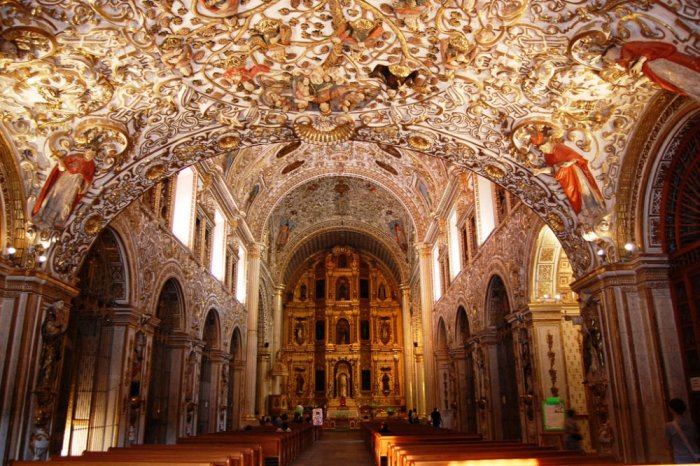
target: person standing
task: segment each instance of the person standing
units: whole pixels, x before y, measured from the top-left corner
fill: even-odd
[[[574,418],[576,414],[574,409],[570,409],[566,411],[566,420],[564,426],[564,431],[565,435],[564,442],[564,449],[575,451],[581,450],[581,446],[582,436],[577,423]]]
[[[432,426],[436,428],[440,428],[442,420],[441,419],[441,415],[437,407],[436,407],[431,414],[431,418]]]
[[[665,427],[665,436],[668,446],[672,453],[675,464],[686,464],[695,463],[700,460],[700,451],[697,444],[698,432],[695,425],[692,420],[685,415],[686,409],[686,405],[681,399],[675,398],[670,400],[668,404],[673,417],[672,421],[667,423]]]

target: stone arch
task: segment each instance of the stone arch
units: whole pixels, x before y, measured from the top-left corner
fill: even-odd
[[[449,348],[448,332],[447,331],[444,319],[440,316],[437,327],[436,338],[436,351],[447,351]]]
[[[199,389],[197,419],[197,433],[201,434],[215,431],[217,427],[219,400],[219,393],[218,386],[220,382],[219,376],[222,363],[221,344],[221,329],[219,315],[216,309],[211,308],[207,313],[202,328],[202,340],[204,344],[201,357],[199,376]]]
[[[243,378],[245,361],[243,357],[244,351],[242,333],[239,327],[235,326],[232,331],[229,349],[230,364],[229,365],[227,415],[226,430],[232,430],[239,427],[242,407],[243,385]]]
[[[341,228],[346,237],[344,241],[349,242],[349,236],[355,241],[360,241],[364,238],[371,241],[372,251],[362,247],[364,253],[374,257],[383,269],[387,270],[387,276],[393,276],[398,283],[407,281],[410,272],[406,260],[402,258],[403,253],[398,247],[393,240],[375,229],[347,220],[341,223],[322,222],[312,229],[304,231],[304,235],[288,244],[288,253],[279,258],[278,280],[286,283],[290,282],[291,274],[298,267],[300,262],[318,250],[337,245],[333,237]]]
[[[463,431],[472,433],[476,433],[478,428],[477,420],[476,389],[476,381],[475,374],[474,359],[469,341],[471,338],[471,331],[467,312],[464,306],[460,305],[456,311],[455,322],[455,331],[454,346],[458,349],[463,349],[463,353],[458,351],[455,362],[457,377],[457,386],[458,394],[457,398],[458,412],[458,427]]]
[[[116,309],[129,305],[129,269],[119,235],[110,227],[101,232],[88,253],[79,272],[78,295],[74,298],[64,358],[66,366],[63,372],[58,401],[59,418],[65,423],[61,433],[65,451],[72,454],[81,452],[92,444],[98,444],[113,435],[112,430],[119,420],[106,414],[109,410],[109,397],[100,396],[100,391],[105,390],[103,379],[124,380],[123,385],[108,388],[114,391],[110,396],[116,397],[117,390],[124,390],[123,395],[132,400],[135,412],[130,410],[122,426],[121,437],[126,438],[128,428],[136,435],[138,431],[138,410],[148,384],[145,372],[147,354],[147,340],[144,331],[121,333],[113,323]],[[112,360],[122,361],[123,367]]]
[[[494,342],[489,348],[489,353],[491,376],[491,400],[490,405],[494,438],[516,440],[521,438],[521,424],[519,414],[519,408],[514,345],[514,341],[511,326],[506,317],[511,313],[506,286],[501,276],[493,274],[489,280],[486,295],[486,312],[489,332],[493,332]]]
[[[173,337],[185,332],[184,294],[180,282],[172,277],[164,281],[160,289],[155,314],[159,322],[154,333],[150,366],[151,370],[144,436],[144,443],[172,443],[182,433],[180,398],[184,372],[184,383],[187,383],[186,350],[182,345],[175,345]]]
[[[11,256],[6,249],[13,246],[15,250],[12,259],[16,263],[20,262],[25,251],[29,246],[25,236],[26,216],[24,207],[25,201],[24,187],[21,182],[20,171],[9,142],[0,131],[0,249],[3,255]]]
[[[661,205],[660,200],[668,167],[679,149],[679,141],[690,131],[699,124],[700,111],[693,100],[661,92],[649,105],[629,144],[622,163],[616,197],[615,216],[618,228],[614,231],[618,254],[624,257],[627,253],[623,248],[626,243],[633,242],[637,248],[649,253],[662,252],[659,225],[661,217]]]
[[[549,227],[545,225],[540,230],[534,245],[534,252],[531,258],[531,271],[530,275],[531,283],[529,287],[529,302],[575,302],[574,295],[569,285],[573,280],[573,272],[565,252],[557,238]]]
[[[256,238],[261,238],[271,216],[277,206],[282,202],[285,197],[300,187],[319,179],[339,176],[336,170],[332,167],[327,167],[308,172],[288,180],[277,189],[274,193],[270,192],[265,196],[260,196],[255,200],[261,207],[261,213],[251,225],[251,231]],[[350,167],[343,171],[342,176],[368,181],[381,187],[394,196],[407,212],[419,238],[424,233],[427,226],[423,220],[422,209],[410,192],[405,192],[390,178],[370,173],[364,170]]]
[[[467,342],[471,336],[471,331],[467,312],[464,306],[460,305],[457,309],[455,316],[455,335],[454,342],[456,347],[462,347],[467,344]]]
[[[175,285],[180,301],[179,318],[180,320],[177,329],[178,332],[186,332],[191,328],[193,320],[196,316],[192,315],[189,305],[188,292],[188,288],[182,285],[185,281],[183,271],[179,264],[174,261],[170,261],[162,266],[159,275],[152,281],[152,287],[148,286],[147,282],[143,282],[143,286],[153,290],[160,290],[157,292],[152,292],[149,300],[143,304],[149,309],[153,309],[153,314],[157,315],[157,309],[160,293],[169,281]]]
[[[685,388],[688,392],[689,409],[694,419],[700,419],[700,393],[692,389],[688,381],[700,377],[700,291],[697,285],[700,281],[700,198],[697,194],[700,190],[700,124],[696,124],[678,143],[678,149],[669,166],[663,190],[660,230],[661,244],[664,253],[668,255],[670,266],[670,286],[678,337],[684,368]]]

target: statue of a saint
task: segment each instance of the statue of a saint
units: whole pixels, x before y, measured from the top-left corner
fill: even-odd
[[[342,372],[339,376],[338,383],[338,395],[341,397],[348,397],[348,379],[346,374]]]
[[[42,189],[34,205],[31,213],[33,222],[40,226],[48,227],[63,226],[71,213],[82,197],[87,191],[93,180],[95,171],[95,163],[93,159],[95,154],[93,150],[88,150],[83,154],[72,154],[67,156],[53,168]]]

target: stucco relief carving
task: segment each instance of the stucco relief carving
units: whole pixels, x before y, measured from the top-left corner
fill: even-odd
[[[687,53],[699,12],[642,2],[602,4],[516,2],[505,6],[491,0],[478,0],[470,10],[454,6],[423,5],[418,16],[410,6],[371,8],[359,1],[341,12],[337,1],[327,0],[312,11],[278,2],[240,7],[214,14],[189,0],[158,4],[150,2],[64,2],[59,9],[49,0],[36,0],[30,3],[6,2],[2,5],[4,53],[1,58],[6,84],[0,100],[0,119],[20,159],[25,150],[41,154],[58,121],[72,126],[79,118],[98,117],[125,125],[130,143],[127,161],[95,179],[95,188],[84,195],[51,258],[51,269],[65,279],[72,277],[98,230],[155,181],[195,162],[245,147],[297,140],[293,121],[330,112],[333,118],[349,118],[354,126],[354,139],[422,151],[471,169],[519,194],[558,234],[578,275],[596,263],[581,236],[580,224],[552,173],[535,175],[535,170],[514,146],[510,135],[534,116],[544,124],[562,128],[565,142],[584,154],[609,208],[632,127],[650,98],[660,89],[647,76],[633,77],[630,69],[604,62],[603,50],[636,40],[675,43],[679,53]],[[26,164],[29,196],[36,196],[53,163],[39,154],[40,163]],[[246,16],[246,21],[231,20],[234,13]],[[486,23],[477,10],[488,16]]]
[[[166,279],[175,278],[181,285],[185,301],[183,305],[190,324],[184,327],[188,331],[192,330],[192,322],[203,322],[206,314],[212,308],[219,312],[222,328],[221,342],[230,342],[233,329],[237,327],[243,329],[247,326],[247,314],[243,306],[221,288],[221,284],[192,259],[189,250],[171,236],[163,236],[161,227],[153,218],[146,214],[139,202],[130,206],[116,219],[115,227],[126,245],[130,256],[127,261],[133,264],[131,268],[139,277],[131,282],[140,287],[135,294],[137,301],[136,306],[146,309],[155,309],[161,286]]]

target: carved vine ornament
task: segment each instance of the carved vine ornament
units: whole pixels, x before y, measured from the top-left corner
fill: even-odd
[[[466,167],[514,191],[554,229],[579,274],[596,263],[590,240],[614,254],[611,238],[617,177],[630,134],[651,96],[661,87],[694,98],[687,84],[694,76],[688,71],[685,83],[667,82],[648,71],[654,57],[643,56],[631,45],[644,41],[669,46],[679,54],[698,60],[690,38],[698,35],[699,13],[680,1],[604,1],[398,0],[376,1],[350,0],[165,0],[5,1],[0,3],[0,114],[4,133],[18,158],[29,213],[38,229],[57,231],[50,266],[60,276],[71,277],[95,236],[108,221],[152,184],[199,160],[245,147],[298,140],[327,146],[354,139],[430,153]],[[72,180],[72,198],[54,199],[50,187]],[[574,165],[581,183],[573,190],[562,179],[573,175]]]

